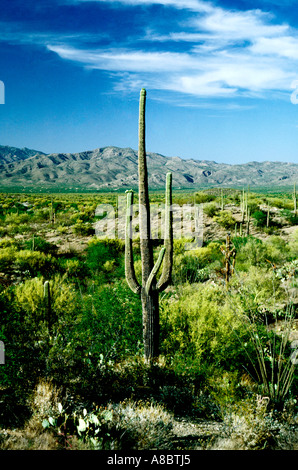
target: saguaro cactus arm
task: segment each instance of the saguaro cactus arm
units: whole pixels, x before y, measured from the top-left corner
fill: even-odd
[[[163,269],[162,274],[158,282],[157,287],[159,291],[163,290],[170,284],[171,280],[172,269],[173,261],[173,223],[172,200],[172,174],[167,172],[166,179],[166,191],[165,214],[165,230],[164,239],[165,255],[163,265]]]
[[[132,222],[133,200],[133,190],[127,192],[127,202],[126,221],[125,244],[125,274],[127,282],[131,290],[135,293],[140,293],[141,287],[136,278],[134,267],[133,255],[132,244]]]
[[[150,291],[152,284],[154,278],[159,270],[165,255],[166,249],[164,246],[160,251],[158,258],[150,274],[146,283],[146,294],[148,295]]]

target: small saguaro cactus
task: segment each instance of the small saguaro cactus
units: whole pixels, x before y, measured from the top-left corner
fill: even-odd
[[[294,216],[296,216],[297,212],[297,202],[296,187],[296,183],[294,183],[293,195],[294,211]]]
[[[247,218],[246,231],[246,235],[249,236],[250,232],[250,208],[248,208],[247,211]]]
[[[139,182],[139,224],[141,259],[142,269],[142,281],[140,285],[135,274],[133,258],[132,241],[132,221],[133,199],[133,190],[127,191],[126,235],[125,244],[125,271],[127,283],[132,291],[141,296],[143,323],[143,332],[144,354],[145,360],[150,363],[151,360],[158,357],[159,353],[159,292],[163,291],[171,282],[171,276],[173,260],[173,234],[172,211],[172,174],[167,172],[166,179],[165,224],[164,241],[164,245],[161,249],[156,263],[154,265],[153,252],[153,245],[151,237],[150,222],[150,210],[147,169],[145,142],[145,116],[146,90],[142,89],[140,95],[139,120],[139,143],[138,160]],[[161,275],[157,283],[156,276],[163,262],[163,267]]]
[[[221,247],[221,250],[225,257],[225,276],[226,286],[228,285],[231,275],[234,273],[236,256],[236,251],[235,247],[232,247],[231,242],[230,233],[228,233],[226,239],[226,245]]]

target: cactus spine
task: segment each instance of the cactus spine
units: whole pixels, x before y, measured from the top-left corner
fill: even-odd
[[[164,240],[164,245],[161,249],[156,263],[154,265],[153,252],[153,247],[150,228],[150,211],[146,155],[145,140],[145,118],[146,90],[142,89],[140,93],[139,116],[139,145],[138,160],[139,182],[139,219],[140,243],[142,270],[142,284],[137,281],[134,269],[132,245],[132,220],[133,190],[127,192],[126,234],[125,247],[125,270],[127,283],[132,291],[141,296],[143,323],[144,356],[146,361],[150,363],[152,359],[157,358],[159,354],[159,292],[163,291],[171,281],[173,254],[172,200],[172,174],[168,173],[166,177],[165,231]],[[162,273],[158,283],[155,276],[163,263]]]

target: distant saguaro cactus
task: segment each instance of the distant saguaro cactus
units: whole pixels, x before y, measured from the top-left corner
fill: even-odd
[[[250,232],[250,208],[248,208],[247,211],[247,218],[246,231],[246,235],[249,236]]]
[[[150,222],[150,210],[146,156],[145,141],[145,118],[146,90],[142,89],[140,93],[139,118],[139,143],[138,160],[139,182],[139,223],[140,243],[142,270],[142,282],[140,285],[136,277],[134,268],[132,244],[132,222],[133,190],[127,192],[126,234],[125,245],[125,271],[127,283],[133,292],[141,296],[143,323],[143,332],[144,354],[145,359],[149,362],[153,359],[158,357],[159,353],[159,293],[167,287],[171,281],[171,276],[173,260],[173,233],[172,210],[172,174],[167,172],[166,179],[165,226],[164,239],[164,245],[161,249],[156,263],[154,265],[153,252],[153,245],[151,237]],[[163,268],[159,281],[157,282],[156,276],[163,262]]]
[[[297,212],[297,202],[296,187],[296,183],[294,183],[293,195],[294,209],[294,216],[296,216]]]

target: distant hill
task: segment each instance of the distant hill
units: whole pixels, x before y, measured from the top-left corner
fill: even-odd
[[[138,180],[137,151],[130,148],[107,147],[79,153],[70,153],[46,154],[42,152],[25,148],[21,149],[5,146],[0,146],[0,167],[1,187],[22,186],[26,188],[43,187],[56,189],[60,186],[71,189],[75,187],[87,190],[133,188],[137,186]],[[248,185],[252,188],[263,187],[281,187],[292,186],[294,182],[298,182],[298,164],[281,162],[252,162],[244,164],[232,165],[203,160],[185,159],[178,157],[168,157],[155,153],[148,152],[147,156],[149,179],[149,184],[152,189],[164,187],[166,172],[171,171],[173,175],[173,188],[194,188],[219,186],[224,187],[242,187]]]
[[[17,162],[18,161],[27,159],[29,157],[33,156],[37,154],[45,154],[42,152],[26,148],[19,149],[19,148],[12,147],[8,146],[1,146],[0,144],[0,165],[7,163]]]

